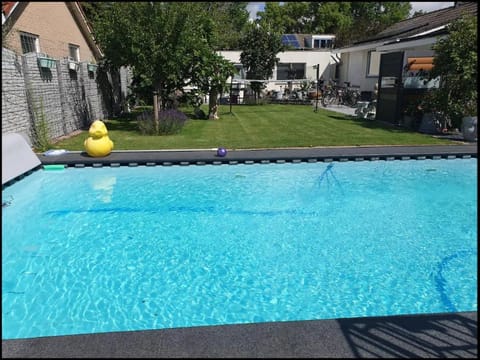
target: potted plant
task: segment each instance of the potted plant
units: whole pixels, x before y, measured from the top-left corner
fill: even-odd
[[[413,98],[406,101],[403,107],[403,127],[410,129],[417,129],[421,121],[423,116],[424,110],[422,106],[422,99],[417,97]]]
[[[466,141],[477,141],[477,115],[478,107],[477,102],[472,100],[467,103],[465,109],[464,113],[469,115],[463,116],[462,121],[461,130],[463,137]]]
[[[56,60],[48,56],[50,55],[47,54],[39,53],[37,56],[37,62],[39,67],[44,68],[54,68],[56,65]]]
[[[441,38],[432,47],[435,52],[433,63],[433,68],[430,73],[430,79],[439,78],[440,82],[439,87],[433,90],[431,96],[428,97],[429,105],[433,106],[439,112],[445,116],[447,126],[456,129],[464,129],[472,134],[463,134],[468,138],[476,137],[477,96],[477,18],[473,16],[465,16],[448,25],[448,36]]]
[[[90,61],[87,65],[87,71],[92,72],[96,72],[98,65],[96,63],[95,59],[93,58],[92,57]]]

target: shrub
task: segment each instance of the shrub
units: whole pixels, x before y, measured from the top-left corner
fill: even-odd
[[[39,151],[46,151],[52,147],[52,143],[50,139],[49,133],[49,129],[44,108],[43,99],[42,97],[39,104],[34,102],[33,109],[34,119],[32,119],[32,125],[33,144],[34,148]]]
[[[204,111],[199,107],[195,107],[194,110],[194,117],[197,119],[206,119],[208,118]]]
[[[452,127],[460,128],[463,116],[477,116],[477,50],[477,17],[467,16],[453,22],[448,26],[449,34],[448,36],[439,40],[433,47],[436,53],[434,60],[434,66],[430,74],[430,78],[440,77],[440,88],[431,91],[431,95],[427,98],[425,104],[444,114]]]
[[[159,118],[158,123],[158,127],[156,127],[153,111],[143,111],[137,118],[139,129],[142,134],[147,135],[168,135],[175,134],[181,131],[188,117],[182,112],[175,109],[170,109],[166,110],[159,111],[158,116]]]

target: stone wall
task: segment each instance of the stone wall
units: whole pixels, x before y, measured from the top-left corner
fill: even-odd
[[[88,71],[88,66],[86,62],[79,63],[76,70],[70,69],[68,59],[55,59],[54,68],[39,67],[37,54],[31,53],[19,56],[10,50],[2,48],[2,134],[11,133],[23,133],[33,144],[33,125],[43,117],[48,125],[49,136],[53,140],[62,136],[68,135],[77,130],[87,129],[94,120],[107,118],[108,116],[117,115],[123,104],[127,95],[130,78],[126,78],[130,72],[124,70],[113,74],[104,74],[103,79],[107,79],[109,91],[119,95],[113,97],[105,92],[105,83],[101,87],[97,78],[102,75],[99,67],[94,71]]]
[[[2,134],[16,132],[24,134],[29,134],[30,130],[28,105],[27,101],[23,67],[21,63],[21,58],[18,58],[13,52],[3,49],[2,52]]]

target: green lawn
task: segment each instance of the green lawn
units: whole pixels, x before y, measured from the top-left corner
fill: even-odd
[[[146,136],[139,134],[134,116],[105,120],[109,135],[114,143],[114,150],[194,149],[207,149],[221,147],[232,149],[282,148],[295,147],[386,145],[417,145],[452,144],[454,142],[398,128],[374,121],[358,119],[320,108],[316,114],[311,106],[295,105],[234,105],[230,114],[230,105],[222,105],[219,112],[220,120],[203,120],[189,119],[179,134],[164,136]],[[82,133],[56,143],[54,147],[75,151],[84,151],[83,142],[88,136],[88,130]]]

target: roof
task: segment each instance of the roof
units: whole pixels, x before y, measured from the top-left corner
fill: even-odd
[[[9,15],[16,4],[18,2],[2,2],[2,14],[6,17],[4,18],[8,18]]]
[[[436,36],[443,32],[446,32],[446,26],[453,21],[460,18],[464,15],[472,15],[477,16],[477,3],[471,2],[459,2],[454,6],[441,9],[401,21],[387,28],[376,35],[353,43],[344,48],[349,48],[357,46],[380,42],[387,43],[391,41],[401,41],[407,38],[418,35],[423,34],[422,36]]]
[[[284,45],[290,46],[295,49],[299,49],[303,50],[308,49],[312,50],[312,38],[316,37],[335,38],[335,35],[327,34],[300,34],[284,34],[281,36],[281,40]]]

